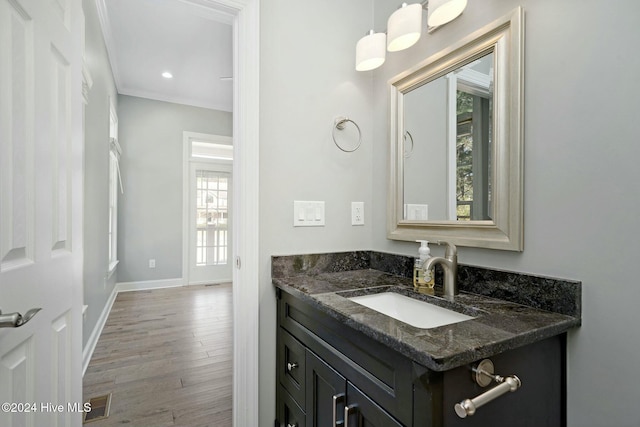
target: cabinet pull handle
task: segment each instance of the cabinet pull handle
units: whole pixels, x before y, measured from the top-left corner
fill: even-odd
[[[337,416],[338,411],[337,407],[338,403],[340,403],[344,401],[345,393],[340,393],[342,394],[333,395],[333,416],[332,420],[333,422],[332,427],[338,427],[338,423]]]
[[[349,426],[349,415],[357,410],[357,405],[353,404],[355,405],[347,406],[345,407],[344,414],[344,426],[347,427]]]
[[[292,372],[291,371],[299,366],[298,364],[294,362],[294,363],[289,362],[288,364],[287,362],[287,368],[288,372]]]

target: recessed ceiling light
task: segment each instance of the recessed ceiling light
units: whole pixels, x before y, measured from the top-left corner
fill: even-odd
[[[162,73],[162,77],[166,78],[167,79],[172,79],[173,77],[173,76],[170,72],[166,71]]]

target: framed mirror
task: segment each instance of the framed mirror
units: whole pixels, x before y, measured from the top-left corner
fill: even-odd
[[[398,240],[447,240],[457,245],[519,251],[523,249],[523,12],[520,7],[509,15],[497,20],[450,47],[390,80],[390,188],[388,206],[388,238]]]

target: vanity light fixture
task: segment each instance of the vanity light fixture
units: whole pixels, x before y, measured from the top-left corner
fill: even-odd
[[[367,34],[358,41],[356,47],[356,71],[366,71],[374,69],[380,66],[384,63],[386,55],[386,35],[383,33],[377,33],[373,30],[370,30]]]
[[[422,28],[422,5],[419,3],[411,4],[403,3],[400,8],[390,15],[387,24],[387,30],[388,34],[387,41],[387,50],[393,52],[403,50],[415,44],[420,39]]]
[[[377,33],[372,29],[356,43],[356,71],[367,71],[375,69],[384,63],[386,53],[384,47],[386,43],[386,50],[393,52],[403,50],[412,46],[420,39],[422,32],[422,20],[423,10],[427,9],[428,14],[427,21],[427,27],[429,32],[439,26],[446,24],[459,16],[467,6],[468,0],[426,0],[420,3],[408,4],[403,2],[400,8],[391,14],[388,20],[386,34],[383,32]]]
[[[162,77],[166,79],[172,79],[173,77],[172,73],[171,73],[167,71],[166,71],[162,73]]]
[[[429,27],[434,27],[446,24],[446,23],[450,22],[459,16],[467,6],[467,0],[429,0],[428,17],[427,22]]]

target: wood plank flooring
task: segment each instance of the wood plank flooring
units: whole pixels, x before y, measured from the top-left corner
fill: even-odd
[[[232,284],[207,286],[198,286],[120,293],[115,302],[83,379],[84,400],[112,392],[110,416],[106,419],[87,423],[93,427],[121,426],[142,427],[227,427],[232,425]]]

